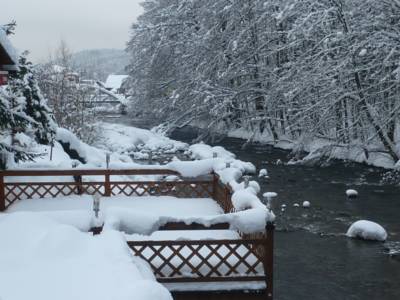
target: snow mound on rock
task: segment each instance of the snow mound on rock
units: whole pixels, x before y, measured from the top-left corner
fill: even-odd
[[[352,224],[348,230],[346,234],[346,236],[353,238],[360,238],[366,240],[385,241],[387,238],[387,233],[385,229],[380,225],[374,222],[366,220],[361,220]]]
[[[356,190],[352,189],[348,189],[347,191],[346,189],[346,193],[347,197],[352,198],[353,196],[353,198],[358,196],[358,192]]]

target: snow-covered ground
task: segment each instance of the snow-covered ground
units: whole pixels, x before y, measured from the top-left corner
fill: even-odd
[[[93,146],[111,152],[122,154],[127,154],[132,155],[136,158],[148,158],[148,153],[151,152],[155,155],[160,153],[167,154],[171,154],[188,149],[188,145],[184,143],[170,139],[158,133],[147,130],[129,126],[125,126],[120,124],[113,124],[104,122],[100,122],[95,125],[99,134],[99,136]]]
[[[13,213],[0,217],[0,299],[14,300],[29,299],[52,300],[85,300],[89,299],[104,300],[116,299],[123,300],[135,299],[139,300],[172,299],[167,289],[160,284],[156,282],[151,270],[144,261],[132,255],[122,234],[115,231],[108,231],[98,236],[94,236],[84,233],[69,225],[61,224],[43,216],[39,216],[31,213]]]

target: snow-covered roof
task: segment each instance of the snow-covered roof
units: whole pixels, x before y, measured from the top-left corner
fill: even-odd
[[[119,89],[122,85],[123,81],[129,76],[127,75],[109,75],[107,78],[105,85],[106,88],[111,89]]]
[[[12,65],[17,65],[18,63],[18,54],[16,50],[12,45],[10,41],[7,36],[6,32],[2,26],[0,26],[0,59],[2,59],[6,62],[5,65],[11,69],[15,69],[16,67]]]

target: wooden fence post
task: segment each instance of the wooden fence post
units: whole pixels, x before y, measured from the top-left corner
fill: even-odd
[[[74,175],[74,180],[77,184],[77,191],[78,195],[82,195],[83,193],[82,176],[83,175],[76,175],[75,177]]]
[[[6,207],[5,190],[4,176],[1,173],[0,175],[0,212],[1,212],[5,211]]]
[[[111,190],[110,175],[108,171],[109,170],[106,170],[105,179],[104,192],[104,196],[108,196],[107,197],[111,196]]]
[[[274,231],[275,227],[273,223],[271,222],[267,222],[266,229],[265,249],[264,266],[264,270],[266,278],[266,286],[267,300],[272,300],[273,298],[273,267],[274,245]]]
[[[214,173],[213,174],[212,192],[212,196],[214,200],[218,202],[217,196],[218,198],[217,191],[218,179],[216,174]]]
[[[234,212],[234,207],[232,205],[230,190],[226,184],[224,187],[224,199],[226,207],[225,212],[225,213],[229,213]]]

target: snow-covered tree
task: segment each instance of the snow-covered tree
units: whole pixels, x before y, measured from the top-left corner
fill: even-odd
[[[92,94],[86,85],[79,84],[79,74],[76,73],[71,62],[71,53],[66,43],[62,41],[54,57],[47,63],[38,67],[38,71],[40,79],[39,85],[45,96],[49,101],[49,105],[53,111],[55,120],[59,126],[70,130],[78,136],[82,140],[86,142],[92,142],[95,137],[94,127],[95,115],[95,111],[93,107],[86,106],[86,103],[90,101]]]
[[[399,84],[399,3],[394,0],[375,1],[371,0],[282,0],[201,0],[197,1],[159,0],[148,0],[143,3],[144,13],[132,27],[132,34],[127,50],[131,58],[129,69],[133,111],[151,114],[174,125],[195,122],[211,130],[222,130],[242,129],[250,133],[250,137],[260,134],[268,136],[271,141],[288,140],[305,145],[315,139],[327,140],[331,146],[361,148],[367,157],[370,151],[378,150],[389,154],[394,160],[398,160],[400,155],[396,147],[398,140],[400,102],[398,98]]]
[[[7,86],[0,87],[0,168],[6,168],[6,160],[15,160],[15,161],[32,159],[38,153],[32,153],[31,149],[28,149],[23,141],[22,142],[18,139],[25,136],[40,143],[46,144],[50,143],[55,132],[56,126],[51,116],[51,112],[47,106],[46,101],[42,95],[38,86],[36,75],[33,70],[32,65],[26,58],[26,52],[19,57],[18,70],[11,73]],[[5,27],[0,28],[8,34],[12,34],[15,23],[11,23]]]
[[[47,101],[43,96],[40,90],[32,63],[26,59],[27,51],[20,56],[19,63],[19,71],[10,75],[10,81],[7,87],[14,96],[24,102],[23,111],[29,119],[31,128],[38,142],[45,144],[49,144],[52,140],[55,133],[56,125],[52,117],[52,113],[47,105]]]

